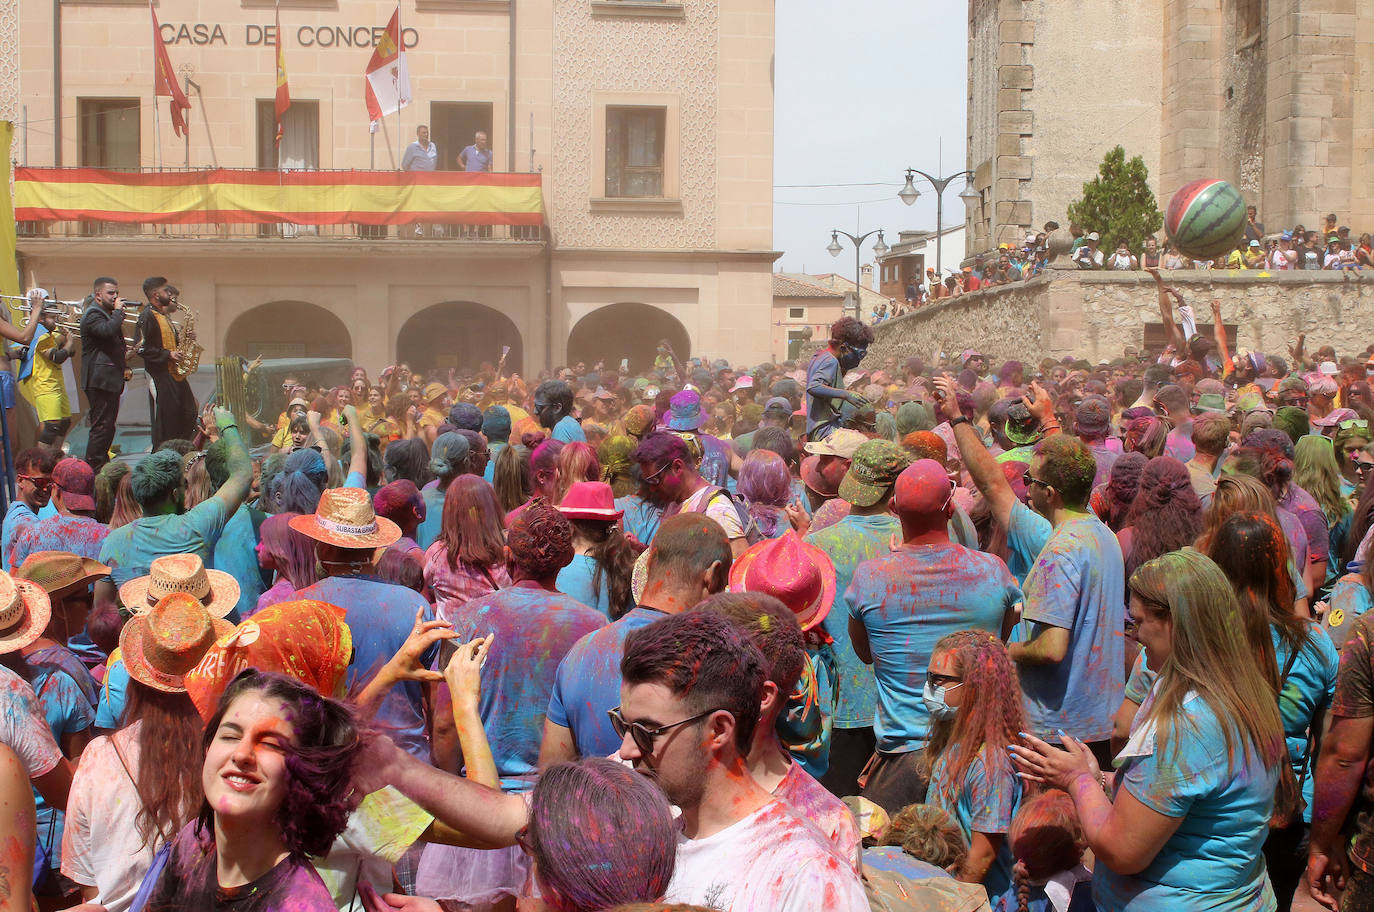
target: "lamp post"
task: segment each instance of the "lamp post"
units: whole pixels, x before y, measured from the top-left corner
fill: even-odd
[[[907,168],[905,184],[898,194],[903,203],[910,206],[919,198],[920,193],[914,185],[914,175],[920,175],[932,184],[937,195],[936,262],[937,279],[943,279],[941,254],[942,246],[942,229],[943,193],[949,184],[959,177],[964,177],[966,181],[965,188],[957,195],[965,202],[966,210],[971,210],[973,204],[981,199],[980,194],[970,185],[974,176],[972,171],[960,171],[943,178],[936,178],[919,169]]]
[[[855,253],[855,280],[856,284],[855,297],[855,319],[861,319],[861,271],[860,256],[862,243],[873,234],[878,234],[878,240],[873,246],[873,253],[875,257],[880,258],[886,255],[890,249],[884,242],[882,229],[876,229],[857,237],[839,229],[832,229],[832,240],[826,249],[833,256],[837,258],[844,248],[838,243],[838,236],[843,235],[854,245]]]

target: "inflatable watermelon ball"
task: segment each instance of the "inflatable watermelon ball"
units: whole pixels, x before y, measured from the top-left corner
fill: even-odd
[[[1233,250],[1243,235],[1246,219],[1244,198],[1229,182],[1218,179],[1202,179],[1187,184],[1174,194],[1165,213],[1165,230],[1170,241],[1185,255],[1197,260],[1214,260],[1225,256]]]

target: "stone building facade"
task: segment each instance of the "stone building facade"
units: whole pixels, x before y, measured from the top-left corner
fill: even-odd
[[[970,250],[979,252],[1018,239],[1051,218],[1063,222],[1066,208],[1094,175],[1104,154],[1118,144],[1144,160],[1162,210],[1173,191],[1194,179],[1220,176],[1239,187],[1270,229],[1302,222],[1311,228],[1328,211],[1353,228],[1374,224],[1374,5],[1359,0],[1115,0],[1094,4],[1048,0],[969,0],[968,163],[983,201],[969,215]]]
[[[401,358],[417,369],[459,367],[493,359],[510,344],[509,367],[527,373],[568,361],[628,358],[642,367],[660,338],[672,338],[679,353],[753,363],[769,358],[771,313],[774,0],[419,0],[402,4],[401,18],[414,101],[369,133],[362,76],[378,36],[397,7],[394,0],[280,0],[281,35],[293,105],[280,151],[273,148],[274,12],[272,0],[163,0],[156,8],[172,66],[192,84],[189,142],[173,137],[165,98],[154,99],[151,29],[147,0],[0,1],[0,56],[0,105],[17,123],[14,155],[21,165],[71,168],[394,169],[419,124],[428,124],[445,169],[479,129],[489,133],[496,171],[540,174],[546,227],[525,232],[498,225],[440,232],[405,225],[370,234],[347,224],[288,231],[272,225],[116,226],[80,220],[20,235],[22,275],[68,299],[84,295],[95,275],[114,275],[131,298],[146,275],[168,275],[197,316],[206,354],[343,355],[374,371]]]
[[[995,360],[1015,358],[1027,363],[1069,356],[1094,362],[1122,357],[1125,347],[1160,349],[1163,331],[1154,281],[1145,273],[1056,271],[1026,282],[1000,286],[947,299],[874,327],[876,337],[869,358],[929,356],[934,352],[975,348]],[[1359,273],[1296,272],[1269,274],[1188,270],[1166,273],[1167,279],[1194,308],[1200,321],[1210,320],[1210,300],[1219,299],[1233,354],[1237,347],[1283,355],[1300,332],[1308,333],[1309,349],[1331,343],[1340,355],[1361,353],[1372,342],[1370,313],[1374,311],[1374,281],[1359,281]],[[1198,328],[1210,334],[1210,323]]]

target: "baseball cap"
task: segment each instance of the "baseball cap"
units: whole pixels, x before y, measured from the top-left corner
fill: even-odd
[[[772,397],[766,403],[764,409],[765,414],[771,413],[790,416],[793,410],[791,403],[788,399],[781,397]]]
[[[1219,413],[1223,415],[1226,411],[1224,394],[1206,393],[1199,396],[1197,402],[1191,410],[1194,414],[1211,413]]]
[[[737,379],[729,392],[733,392],[745,389],[752,389],[754,386],[754,379],[751,375],[745,374]]]
[[[1259,240],[1253,239],[1249,243],[1249,247],[1261,247]]]
[[[875,505],[910,464],[910,458],[904,449],[894,442],[884,439],[867,440],[855,450],[848,470],[839,486],[839,496],[854,506],[867,507]]]
[[[1090,232],[1086,237],[1087,240],[1093,240],[1095,241],[1100,240],[1100,235],[1096,232]]]
[[[90,465],[82,459],[68,457],[59,461],[54,468],[52,475],[54,485],[61,490],[63,504],[70,510],[94,510],[96,506],[94,496],[94,473]]]
[[[1106,433],[1110,427],[1111,417],[1111,405],[1103,396],[1091,395],[1083,398],[1076,409],[1075,416],[1075,421],[1078,432],[1092,436],[1098,436]]]
[[[1322,374],[1333,376],[1339,373],[1339,368],[1335,362],[1330,361],[1320,362],[1318,370]]]
[[[848,459],[852,459],[857,449],[869,440],[867,436],[857,430],[842,428],[834,431],[826,439],[808,442],[803,446],[806,452],[813,455],[822,455],[837,456]]]

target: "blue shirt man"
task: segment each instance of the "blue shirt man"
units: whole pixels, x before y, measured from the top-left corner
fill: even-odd
[[[488,140],[486,133],[480,131],[476,133],[474,143],[466,147],[460,152],[459,159],[465,172],[486,172],[492,170],[493,155],[487,144]]]
[[[808,440],[826,439],[841,423],[840,407],[844,402],[858,407],[867,403],[862,397],[843,388],[843,374],[859,365],[874,337],[872,330],[853,317],[843,317],[832,325],[829,345],[815,354],[807,368],[806,399],[806,426]]]
[[[1090,450],[1076,438],[1059,435],[1045,439],[1030,466],[1028,492],[1033,508],[1052,522],[1055,530],[1037,558],[1025,582],[1026,603],[1021,617],[1027,625],[1025,642],[1014,643],[1008,648],[1018,664],[1029,724],[1035,733],[1050,736],[1059,729],[1087,743],[1104,742],[1111,736],[1113,715],[1120,704],[1124,685],[1124,652],[1125,588],[1123,556],[1115,535],[1086,508],[1096,467]]]

